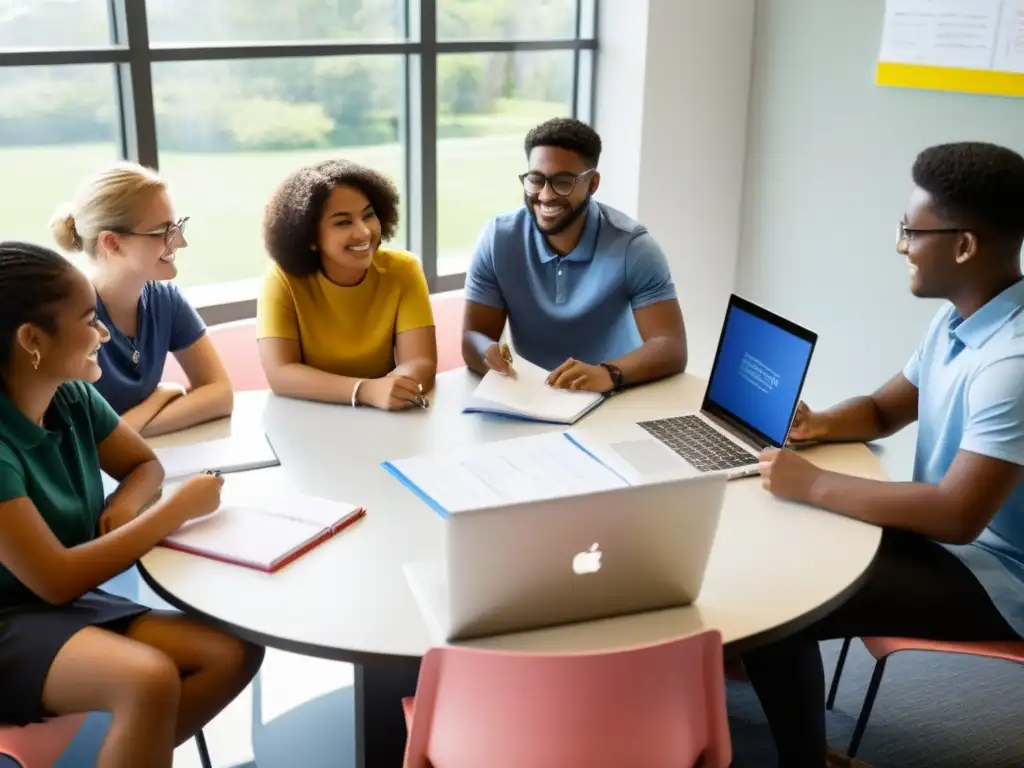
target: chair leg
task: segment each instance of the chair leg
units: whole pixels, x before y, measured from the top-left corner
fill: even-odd
[[[855,757],[873,707],[874,702],[882,679],[886,663],[887,657],[877,661],[872,674],[865,700],[856,724],[847,753],[850,758]]]
[[[851,642],[851,638],[845,638],[841,647],[840,653],[838,658],[826,702],[826,710],[832,710],[837,693],[840,678]]]
[[[212,766],[204,734],[202,730],[201,730],[196,733],[194,738],[196,743],[200,758],[202,768],[212,768]]]

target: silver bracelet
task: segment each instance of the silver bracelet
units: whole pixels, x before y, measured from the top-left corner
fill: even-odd
[[[358,391],[360,387],[364,380],[359,378],[354,385],[352,390],[351,401],[351,405],[353,408],[358,406],[357,397]]]

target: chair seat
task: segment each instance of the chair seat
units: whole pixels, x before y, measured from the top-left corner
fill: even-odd
[[[904,638],[868,637],[861,640],[875,659],[880,660],[900,651],[922,651],[969,655],[979,657],[999,659],[1024,664],[1024,641],[984,642],[960,642],[938,641]]]
[[[10,756],[27,768],[51,768],[57,761],[77,734],[86,718],[84,714],[59,717],[22,727],[0,727],[0,756]]]

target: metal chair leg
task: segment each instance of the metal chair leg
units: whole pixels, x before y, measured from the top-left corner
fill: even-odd
[[[840,678],[851,642],[851,638],[845,638],[842,645],[833,676],[826,702],[826,710],[832,710],[837,693]]]
[[[212,766],[204,734],[202,730],[201,730],[196,733],[194,738],[198,749],[202,768],[212,768]]]
[[[865,700],[856,724],[847,753],[850,758],[855,757],[860,744],[861,739],[866,728],[883,675],[887,658],[882,658],[876,662],[869,685]]]

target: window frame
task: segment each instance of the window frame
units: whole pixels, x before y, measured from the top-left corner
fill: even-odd
[[[159,152],[153,95],[152,68],[155,63],[172,62],[334,56],[402,55],[404,64],[404,108],[399,128],[404,151],[409,247],[421,260],[431,293],[459,290],[464,286],[465,273],[438,276],[437,201],[437,56],[455,53],[511,53],[535,51],[573,51],[572,116],[588,122],[593,120],[599,7],[597,0],[575,0],[575,29],[573,37],[517,40],[481,39],[444,41],[437,38],[437,0],[399,0],[404,41],[363,43],[318,41],[206,44],[150,44],[146,0],[107,0],[111,45],[104,47],[0,49],[0,67],[91,64],[114,64],[119,156],[158,170]],[[203,285],[185,291],[207,321],[214,324],[254,317],[256,281],[251,280]]]

